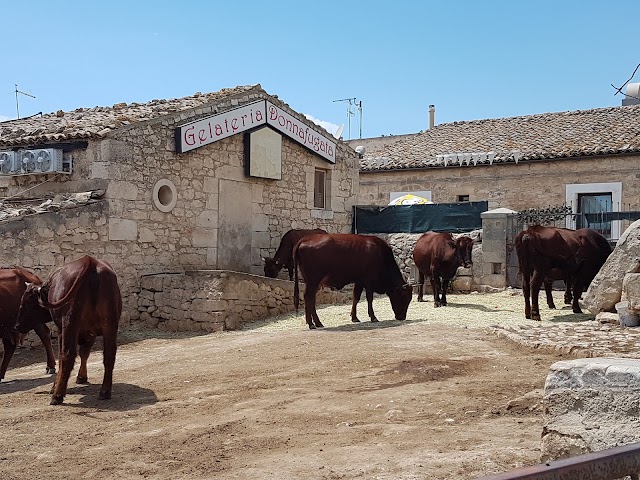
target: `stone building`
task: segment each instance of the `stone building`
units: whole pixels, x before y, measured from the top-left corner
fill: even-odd
[[[349,144],[355,149],[361,145],[365,147],[360,163],[360,186],[357,203],[363,205],[386,205],[392,199],[405,193],[418,193],[437,203],[488,200],[490,209],[507,208],[517,211],[566,204],[575,212],[640,210],[640,104],[618,107],[440,124],[418,134],[378,139],[350,140]],[[624,228],[620,221],[613,221],[611,227],[610,238],[618,239]]]
[[[178,273],[186,270],[221,269],[250,273],[262,272],[262,256],[273,254],[283,233],[292,228],[323,228],[331,232],[350,232],[352,210],[358,190],[359,166],[355,151],[255,84],[177,99],[78,109],[0,123],[0,195],[3,201],[1,263],[22,265],[45,277],[53,268],[86,254],[109,260],[118,274],[125,302],[124,318],[137,318],[141,277],[160,273]],[[75,208],[63,208],[76,193],[85,191],[84,201],[71,202]]]

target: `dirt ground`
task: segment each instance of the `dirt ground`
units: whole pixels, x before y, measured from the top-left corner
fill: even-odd
[[[198,336],[174,334],[128,327],[120,331],[112,400],[97,400],[102,374],[100,344],[89,359],[89,385],[71,383],[63,406],[49,406],[51,377],[44,374],[44,352],[42,348],[19,349],[0,388],[0,479],[74,479],[115,478],[194,479],[211,478],[268,479],[469,479],[538,463],[542,425],[541,391],[550,365],[564,357],[523,348],[477,328],[431,323],[427,320],[383,320],[378,323],[349,324],[347,305],[343,324],[315,331],[307,330],[300,315],[298,328],[281,331],[255,329]]]

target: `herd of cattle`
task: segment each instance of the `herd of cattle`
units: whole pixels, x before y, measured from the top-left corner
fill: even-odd
[[[32,330],[41,338],[47,353],[47,373],[56,373],[54,355],[47,323],[53,321],[57,327],[59,340],[58,369],[51,391],[51,404],[62,404],[77,354],[81,361],[76,383],[87,383],[87,359],[97,336],[103,336],[104,375],[99,397],[104,400],[111,397],[112,377],[116,354],[118,324],[122,309],[122,300],[115,272],[107,262],[85,256],[56,269],[45,282],[22,267],[0,269],[0,334],[4,349],[0,375],[2,381],[20,336]],[[284,267],[288,270],[290,280],[294,280],[294,306],[298,309],[300,296],[298,271],[304,280],[305,320],[310,329],[323,327],[316,310],[316,294],[322,286],[338,289],[354,283],[351,322],[359,322],[355,308],[365,290],[370,321],[377,322],[372,303],[375,293],[388,295],[396,320],[405,320],[414,287],[405,281],[389,244],[377,236],[350,234],[330,234],[320,229],[310,230],[290,230],[283,237],[274,258],[263,258],[265,276],[275,278]],[[533,226],[519,233],[515,242],[522,282],[526,319],[540,320],[538,301],[539,290],[544,284],[549,308],[555,308],[550,289],[554,280],[564,280],[566,284],[565,303],[572,304],[574,313],[581,313],[578,301],[611,252],[610,244],[601,234],[589,229],[572,230],[552,227]],[[423,301],[423,286],[425,277],[429,278],[432,288],[435,307],[447,306],[446,289],[460,267],[471,268],[473,240],[465,234],[454,239],[451,233],[427,232],[418,239],[413,250],[413,260],[419,272],[418,301]]]

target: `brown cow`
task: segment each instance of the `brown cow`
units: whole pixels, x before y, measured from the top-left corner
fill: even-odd
[[[266,277],[276,278],[282,268],[287,268],[289,275],[289,279],[293,281],[293,258],[292,253],[294,247],[299,240],[307,235],[319,233],[328,233],[322,229],[293,229],[286,232],[282,238],[279,246],[273,258],[267,257],[263,257],[264,265],[264,272]]]
[[[417,301],[423,301],[423,288],[425,276],[429,278],[432,287],[434,299],[434,307],[447,306],[446,294],[449,282],[453,279],[459,267],[470,268],[472,264],[472,257],[473,239],[467,236],[459,236],[455,241],[451,233],[445,233],[427,232],[418,239],[414,247],[413,256],[414,262],[419,271],[419,289]]]
[[[27,287],[26,283],[42,284],[41,279],[23,268],[17,267],[0,269],[0,335],[2,339],[4,350],[3,358],[0,367],[0,380],[3,379],[18,342],[18,334],[15,330],[21,299]],[[46,374],[55,374],[55,357],[53,351],[49,328],[45,325],[52,320],[48,311],[39,311],[34,314],[42,318],[36,318],[38,323],[34,326],[34,330],[41,340],[46,350],[47,364]]]
[[[536,225],[520,232],[515,238],[515,246],[519,262],[519,269],[522,276],[522,287],[525,300],[525,318],[540,321],[538,298],[540,287],[545,282],[545,278],[563,276],[569,284],[567,288],[573,291],[572,308],[574,313],[582,313],[579,304],[579,299],[611,253],[611,246],[603,236],[594,230],[586,228],[576,230]]]
[[[57,269],[42,286],[29,285],[23,296],[16,328],[21,333],[33,328],[35,319],[34,313],[41,309],[48,309],[60,328],[59,370],[52,389],[52,405],[62,404],[66,392],[69,378],[78,352],[81,360],[76,383],[87,383],[87,359],[97,336],[103,336],[103,353],[104,375],[99,395],[100,399],[111,399],[112,377],[116,357],[118,324],[122,309],[122,302],[116,275],[108,263],[89,256],[84,256]]]
[[[351,322],[359,322],[356,313],[356,307],[364,288],[368,304],[368,313],[372,322],[378,321],[374,313],[372,304],[374,293],[385,293],[389,296],[396,319],[404,321],[412,295],[412,287],[406,283],[395,260],[391,247],[383,240],[374,236],[350,234],[316,234],[303,237],[294,248],[294,304],[297,311],[299,303],[298,267],[305,282],[304,300],[306,321],[310,329],[323,327],[316,310],[316,296],[318,289],[325,285],[340,290],[347,284],[354,283],[353,299],[351,313]]]

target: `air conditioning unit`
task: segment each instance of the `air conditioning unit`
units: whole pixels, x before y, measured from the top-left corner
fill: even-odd
[[[36,164],[35,155],[34,151],[30,150],[18,150],[17,153],[17,168],[15,173],[20,174],[29,174],[35,172]]]
[[[63,153],[61,149],[41,149],[35,150],[36,166],[35,172],[39,173],[58,172],[63,172]]]
[[[46,148],[48,149],[22,150],[16,151],[16,168],[13,174],[36,174],[61,172],[70,173],[65,171],[63,164],[63,151],[60,149]]]
[[[0,175],[11,175],[15,173],[17,168],[17,157],[16,152],[12,151],[0,151]]]

